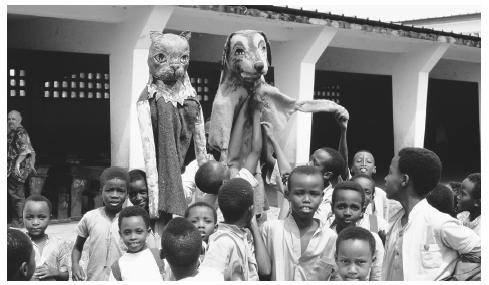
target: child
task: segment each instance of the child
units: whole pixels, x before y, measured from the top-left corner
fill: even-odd
[[[291,172],[288,183],[288,190],[285,195],[290,204],[291,214],[286,216],[284,220],[278,220],[268,221],[263,224],[262,233],[265,245],[272,262],[271,280],[286,281],[330,280],[334,269],[334,246],[336,238],[336,233],[330,229],[320,220],[314,217],[317,210],[323,199],[324,180],[321,171],[312,166],[299,166]]]
[[[9,228],[7,231],[7,281],[26,281],[30,280],[35,270],[35,255],[32,244],[28,237],[21,231]]]
[[[214,268],[221,273],[226,281],[247,280],[258,280],[259,276],[268,276],[270,273],[270,261],[265,248],[255,219],[253,219],[253,190],[251,185],[245,179],[239,178],[233,178],[223,185],[219,191],[218,196],[218,202],[224,218],[224,223],[220,223],[216,232],[209,237],[209,248],[205,256],[202,266]]]
[[[364,215],[365,207],[365,194],[362,187],[358,183],[351,181],[347,181],[345,182],[340,182],[335,186],[332,197],[332,207],[335,218],[330,227],[338,233],[340,233],[343,229],[354,226],[359,226],[358,224]],[[384,250],[382,242],[377,233],[372,232],[376,242],[375,260],[372,266],[372,271],[371,269],[369,280],[373,281],[377,281],[381,280],[382,265]]]
[[[30,195],[25,202],[23,212],[23,220],[27,233],[31,240],[35,254],[36,268],[32,280],[38,280],[67,281],[69,277],[70,259],[70,246],[67,242],[56,237],[48,236],[45,231],[49,224],[52,208],[51,203],[46,197],[39,195]]]
[[[204,243],[208,243],[209,236],[216,231],[217,223],[217,215],[216,211],[213,207],[208,204],[204,202],[196,202],[188,207],[185,213],[184,217],[189,221],[198,229],[201,234],[202,239]]]
[[[163,281],[164,271],[164,265],[160,258],[159,250],[152,248],[148,248],[146,244],[146,238],[150,229],[149,224],[149,214],[143,208],[136,206],[130,206],[121,210],[118,220],[119,232],[120,236],[127,248],[127,252],[122,255],[117,261],[112,264],[109,281]]]
[[[130,184],[129,182],[128,194],[129,200],[134,206],[138,206],[149,212],[148,203],[148,190],[145,172],[138,169],[134,169],[129,172]],[[148,247],[152,248],[159,249],[161,245],[161,240],[160,235],[163,230],[164,226],[163,222],[159,220],[149,220],[150,229],[146,241]]]
[[[461,187],[460,196],[458,204],[458,208],[461,213],[458,216],[459,220],[461,220],[464,225],[472,229],[480,236],[481,204],[481,173],[473,173],[468,176],[463,181]],[[466,211],[465,213],[462,211]]]
[[[369,230],[359,227],[349,227],[341,231],[336,240],[336,249],[335,258],[338,269],[339,278],[344,281],[368,281],[372,265],[375,260],[375,255],[376,243],[374,237]]]
[[[100,182],[104,206],[90,211],[84,214],[76,229],[77,237],[72,252],[72,268],[74,281],[84,280],[105,281],[109,279],[111,266],[122,254],[124,247],[119,235],[118,221],[117,217],[127,196],[127,192],[129,181],[129,177],[127,171],[121,168],[115,167],[111,167],[104,170],[100,177]],[[90,236],[89,253],[86,277],[79,263],[84,244]]]
[[[228,172],[226,168],[222,163],[212,160],[210,160],[200,166],[195,175],[195,183],[197,188],[203,193],[197,201],[206,203],[217,208],[217,194],[219,189],[222,185],[224,181],[228,178]]]
[[[199,256],[201,252],[202,237],[199,231],[187,220],[181,217],[177,217],[169,221],[162,235],[162,254],[166,259],[171,269],[172,274],[175,280],[180,281],[223,281],[223,276],[216,270],[212,268],[199,267]]]
[[[434,189],[430,191],[426,198],[429,204],[441,212],[448,214],[453,217],[456,217],[454,201],[454,194],[451,189],[444,185],[439,183]]]

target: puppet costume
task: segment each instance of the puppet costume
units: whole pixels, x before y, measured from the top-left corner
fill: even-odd
[[[196,97],[196,93],[190,82],[186,70],[184,75],[171,86],[167,85],[150,75],[150,81],[140,96],[137,105],[138,119],[142,141],[148,188],[150,218],[158,218],[161,211],[182,216],[187,208],[187,204],[184,194],[181,176],[185,158],[193,136],[196,158],[201,163],[205,160],[206,151],[203,114],[201,106]]]

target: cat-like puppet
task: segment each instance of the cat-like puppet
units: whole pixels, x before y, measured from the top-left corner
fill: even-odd
[[[181,173],[184,166],[184,160],[193,136],[196,156],[200,166],[206,159],[206,144],[203,115],[201,106],[196,97],[196,93],[190,82],[187,72],[190,58],[190,49],[189,44],[190,32],[184,32],[179,35],[150,32],[151,44],[147,61],[149,69],[149,80],[137,103],[138,119],[142,141],[145,167],[147,177],[149,200],[149,212],[151,218],[157,218],[161,215],[168,216],[172,214],[183,216],[187,206],[182,184]]]

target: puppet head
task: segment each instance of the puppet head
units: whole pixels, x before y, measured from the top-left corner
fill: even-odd
[[[252,82],[257,80],[267,73],[269,65],[271,65],[271,53],[269,43],[264,33],[260,31],[250,30],[241,30],[233,33],[229,35],[225,44],[222,61],[223,69],[232,73],[243,80]]]
[[[148,62],[150,77],[150,83],[161,81],[166,85],[173,86],[178,80],[183,82],[190,60],[190,52],[189,41],[191,33],[188,31],[184,32],[179,35],[171,34],[165,34],[154,31],[150,33],[151,41],[151,45],[149,49]]]

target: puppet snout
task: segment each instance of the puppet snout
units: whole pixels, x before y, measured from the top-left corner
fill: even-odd
[[[258,72],[262,72],[262,71],[264,67],[264,63],[261,61],[257,61],[259,62],[254,63],[254,69]]]

